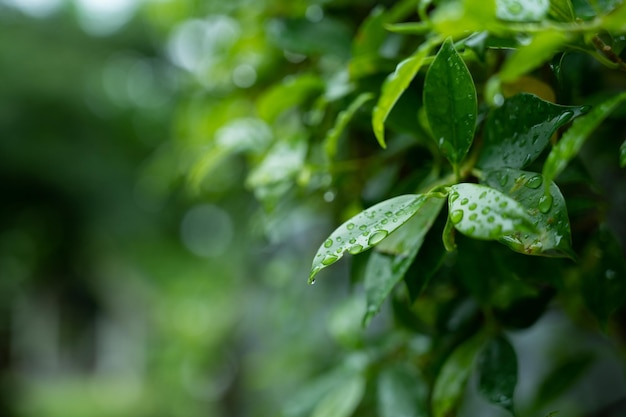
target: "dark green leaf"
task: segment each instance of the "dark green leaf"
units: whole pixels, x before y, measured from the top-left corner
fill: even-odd
[[[550,0],[550,6],[549,15],[558,21],[565,22],[571,22],[575,20],[576,16],[575,16],[571,0]]]
[[[552,370],[543,381],[539,387],[535,403],[537,407],[550,402],[558,398],[569,388],[577,382],[577,381],[593,362],[594,358],[593,354],[587,352],[583,352],[573,357],[564,358],[561,363],[556,366]]]
[[[550,138],[558,128],[587,111],[585,106],[561,106],[543,100],[532,94],[523,93],[514,96],[504,101],[502,106],[493,110],[489,116],[485,128],[485,144],[478,165],[484,169],[506,167],[522,169],[536,159],[549,143]]]
[[[620,165],[622,168],[626,167],[626,140],[625,140],[620,147]]]
[[[550,184],[550,197],[546,197],[543,184],[544,179],[540,174],[508,168],[486,172],[480,182],[501,191],[521,204],[533,220],[536,231],[516,232],[503,236],[500,241],[518,252],[531,255],[537,255],[563,257],[575,257],[571,245],[571,238],[570,225],[565,200],[555,182]]]
[[[499,19],[516,22],[537,22],[543,20],[549,11],[551,0],[496,0],[496,14]]]
[[[352,254],[358,254],[378,244],[392,232],[407,222],[422,206],[428,198],[423,195],[402,195],[382,202],[358,214],[337,228],[319,248],[314,258],[310,275],[309,282],[313,284],[315,275],[322,269],[338,261],[346,251]]]
[[[379,376],[377,381],[378,413],[379,417],[428,417],[425,403],[427,395],[427,388],[426,383],[423,379],[419,377],[415,371],[411,372],[407,366],[396,366],[392,367],[385,367]]]
[[[478,364],[479,392],[490,402],[504,408],[513,413],[513,398],[518,376],[518,370],[517,357],[514,349],[506,338],[502,334],[489,341],[482,351],[478,358]]]
[[[476,92],[472,78],[464,62],[455,49],[449,38],[441,48],[427,72],[424,87],[424,105],[431,131],[441,151],[453,165],[457,165],[466,155],[472,142],[476,125],[477,111],[477,103]]]
[[[379,51],[388,34],[384,27],[387,17],[382,7],[377,7],[372,10],[370,14],[363,22],[359,28],[358,32],[354,39],[352,46],[352,57],[349,66],[349,71],[352,78],[357,79],[363,76],[375,72],[377,62],[380,58]]]
[[[376,251],[372,253],[368,262],[364,283],[367,302],[367,310],[363,320],[365,325],[379,311],[380,307],[397,283],[401,281],[421,247],[426,235],[440,211],[445,200],[441,198],[429,198],[406,224],[391,235],[377,246]]]
[[[535,230],[532,219],[521,204],[510,197],[495,189],[481,185],[468,183],[461,183],[451,187],[448,203],[450,221],[454,224],[454,227],[462,233],[472,238],[490,240],[497,240],[514,233],[519,232],[523,233]]]
[[[577,155],[585,141],[595,129],[622,101],[626,100],[626,93],[622,93],[611,98],[593,108],[588,114],[575,120],[572,126],[563,135],[561,139],[552,149],[548,156],[543,168],[543,175],[546,181],[552,182],[573,157]]]
[[[375,135],[380,145],[385,149],[386,145],[384,135],[384,123],[391,110],[402,94],[408,87],[416,74],[422,66],[431,49],[439,42],[435,41],[425,42],[411,57],[410,57],[399,63],[394,73],[390,74],[383,84],[381,94],[377,103],[373,111],[372,120],[372,124]]]
[[[373,98],[372,93],[361,93],[349,106],[349,107],[339,113],[332,129],[329,130],[324,140],[324,148],[329,159],[334,159],[337,149],[338,142],[341,135],[344,130],[354,115],[365,103]]]

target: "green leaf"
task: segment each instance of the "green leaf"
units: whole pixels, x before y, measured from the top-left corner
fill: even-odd
[[[558,21],[565,22],[573,22],[576,17],[573,8],[571,0],[550,0],[550,6],[549,15]]]
[[[515,22],[537,22],[543,20],[546,16],[550,8],[550,0],[496,0],[496,16],[500,19]]]
[[[324,148],[329,159],[331,160],[335,158],[339,139],[342,133],[354,115],[365,103],[373,98],[373,94],[369,93],[362,93],[344,110],[339,113],[335,122],[335,124],[328,132],[324,140]]]
[[[282,83],[275,85],[264,93],[257,101],[257,108],[260,117],[269,123],[273,123],[282,112],[288,109],[301,104],[310,97],[315,94],[321,92],[324,86],[322,81],[319,77],[309,74],[304,74],[299,76],[286,78]]]
[[[568,42],[568,35],[562,31],[554,31],[548,31],[537,33],[528,44],[516,50],[505,63],[498,77],[503,82],[510,82],[514,81],[523,75],[533,70],[548,60]]]
[[[379,310],[384,301],[398,282],[400,282],[409,268],[423,244],[425,236],[430,229],[441,209],[445,199],[433,197],[426,200],[421,207],[406,224],[391,235],[377,246],[376,250],[369,258],[364,280],[367,303],[367,308],[363,321],[365,326]]]
[[[497,240],[516,232],[529,232],[535,230],[532,219],[521,204],[510,197],[495,189],[481,185],[469,183],[461,183],[452,186],[448,202],[449,218],[454,227],[462,233],[472,238],[488,240]]]
[[[384,123],[395,104],[403,93],[408,87],[416,74],[420,69],[431,50],[439,41],[436,38],[424,43],[420,47],[412,56],[401,62],[397,66],[395,72],[389,75],[383,84],[381,94],[377,103],[373,111],[372,120],[372,124],[375,135],[381,147],[386,148],[384,133]]]
[[[319,248],[314,258],[308,283],[313,283],[315,275],[321,270],[339,260],[347,250],[350,254],[358,254],[378,244],[391,233],[404,224],[419,210],[427,199],[425,195],[415,195],[411,194],[396,197],[382,202],[358,214],[343,224],[332,233]]]
[[[543,174],[544,178],[548,184],[552,182],[565,167],[572,158],[577,155],[585,141],[590,135],[602,122],[622,101],[626,100],[626,93],[622,93],[611,98],[596,106],[587,114],[575,120],[570,129],[565,132],[558,143],[551,150],[543,167]]]
[[[518,373],[517,357],[514,349],[510,343],[503,335],[499,335],[487,343],[478,358],[478,388],[483,397],[493,404],[499,405],[514,414],[513,407],[513,403],[514,391],[517,383]]]
[[[365,379],[363,375],[359,374],[354,374],[335,389],[331,391],[323,398],[319,402],[311,415],[313,417],[347,417],[351,416],[363,397],[365,390]]]
[[[540,174],[508,168],[486,172],[481,180],[483,184],[503,192],[522,205],[533,220],[536,231],[516,232],[503,236],[500,241],[515,251],[525,254],[575,258],[571,245],[571,235],[569,219],[565,200],[556,184],[552,182],[549,187],[551,197],[546,197],[543,184],[544,179]]]
[[[457,165],[467,153],[472,142],[476,125],[477,111],[477,101],[475,87],[471,76],[462,58],[458,54],[449,38],[442,46],[431,65],[426,75],[424,87],[424,106],[432,133],[441,151],[453,165]]]
[[[434,417],[446,417],[456,415],[455,411],[457,410],[464,393],[468,379],[472,370],[475,358],[483,343],[483,337],[479,334],[467,340],[457,347],[454,351],[447,359],[437,377],[432,394],[432,409]]]
[[[426,383],[415,371],[411,372],[411,369],[405,365],[399,366],[385,367],[381,372],[377,381],[378,415],[381,417],[427,417],[428,413],[426,409],[425,403],[427,395],[427,387]]]
[[[387,17],[382,7],[375,7],[367,18],[363,22],[359,28],[352,45],[352,57],[349,66],[349,71],[352,78],[357,79],[365,75],[371,74],[376,71],[376,64],[380,57],[379,51],[388,35],[384,27]]]
[[[536,159],[549,143],[551,137],[557,129],[588,110],[587,106],[561,106],[543,100],[532,94],[522,93],[505,100],[502,106],[494,109],[490,114],[485,127],[484,145],[478,165],[484,169],[505,167],[516,168],[523,168]]]
[[[562,358],[560,363],[554,367],[540,385],[538,390],[534,408],[539,408],[546,404],[550,403],[561,396],[569,388],[577,382],[577,381],[589,367],[595,359],[593,354],[589,352],[581,352],[572,357]]]
[[[626,140],[621,144],[620,149],[620,165],[622,168],[626,167]]]

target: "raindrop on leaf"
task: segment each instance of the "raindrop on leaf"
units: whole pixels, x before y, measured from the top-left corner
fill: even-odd
[[[538,207],[541,212],[545,214],[547,213],[551,210],[552,206],[553,200],[552,196],[549,194],[544,194],[539,200]]]
[[[324,247],[326,248],[330,248],[331,247],[333,243],[332,239],[327,239],[324,243]]]
[[[453,210],[450,215],[450,220],[453,222],[451,223],[458,224],[463,218],[464,212],[461,210]]]
[[[541,176],[536,176],[531,178],[526,182],[525,186],[532,189],[536,189],[539,188],[543,181]]]
[[[368,241],[369,246],[370,245],[375,245],[387,237],[388,233],[387,231],[383,230],[378,230],[371,235]]]

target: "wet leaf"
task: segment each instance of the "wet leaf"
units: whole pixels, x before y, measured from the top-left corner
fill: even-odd
[[[537,22],[543,20],[547,14],[550,8],[550,0],[496,0],[496,14],[499,19],[515,22]]]
[[[450,221],[458,231],[472,238],[488,240],[497,240],[516,232],[529,232],[535,230],[532,219],[523,206],[512,198],[493,188],[481,185],[468,183],[461,183],[451,187],[448,203]]]
[[[483,336],[477,335],[467,340],[457,347],[447,359],[440,371],[436,380],[432,395],[432,409],[434,417],[446,417],[455,415],[466,388],[467,381],[472,371],[476,355],[481,347],[483,342]]]
[[[408,270],[424,242],[424,238],[441,210],[445,199],[433,197],[426,200],[421,207],[406,224],[391,235],[377,246],[375,251],[369,258],[364,280],[367,303],[367,310],[363,321],[366,325],[379,310],[382,304],[398,282],[400,282]]]
[[[401,366],[385,367],[378,378],[377,383],[378,415],[381,417],[427,417],[428,415],[425,403],[427,395],[427,387],[426,383],[415,371],[411,372],[405,365]]]
[[[518,372],[517,356],[514,349],[510,343],[503,335],[499,335],[488,342],[478,357],[477,365],[478,369],[478,385],[479,391],[483,397],[493,404],[499,405],[514,414],[513,407],[513,400],[515,388],[517,384]]]
[[[381,94],[372,114],[372,124],[375,135],[380,145],[384,148],[386,147],[384,135],[384,123],[395,104],[403,93],[408,87],[415,76],[423,64],[425,59],[438,41],[432,39],[430,42],[426,42],[410,57],[399,63],[394,73],[390,74],[383,84]]]
[[[342,384],[331,391],[323,398],[319,402],[311,415],[313,417],[347,417],[351,416],[361,400],[365,391],[365,379],[363,375],[359,374],[353,374],[350,378],[345,380]]]
[[[556,184],[552,182],[549,187],[550,197],[546,198],[545,192],[544,179],[540,174],[508,168],[486,172],[480,183],[501,191],[521,204],[533,220],[536,231],[515,232],[502,237],[500,241],[515,251],[525,254],[575,258],[571,245],[571,235],[569,219],[565,200]]]
[[[286,79],[281,83],[274,86],[262,95],[257,102],[257,108],[260,117],[269,123],[273,123],[280,114],[284,111],[295,106],[302,104],[306,99],[315,94],[321,92],[324,86],[322,81],[319,77],[308,74],[295,77],[290,77]]]
[[[516,168],[523,168],[536,159],[549,143],[551,137],[557,129],[589,109],[584,106],[562,106],[545,101],[534,95],[522,93],[505,100],[502,106],[495,109],[490,114],[485,127],[485,143],[478,165],[484,169],[505,167]]]
[[[571,127],[563,135],[558,143],[551,150],[543,167],[543,175],[545,180],[549,183],[555,179],[558,175],[567,165],[569,161],[577,155],[585,141],[597,127],[622,101],[626,100],[626,93],[622,93],[611,98],[596,106],[587,114],[575,120]]]
[[[477,103],[476,92],[472,78],[464,62],[455,49],[449,38],[442,46],[431,65],[426,75],[424,87],[424,105],[431,131],[441,151],[453,165],[458,164],[466,155],[473,140],[477,115]]]
[[[362,93],[344,110],[339,113],[332,129],[329,130],[324,140],[324,148],[329,159],[334,159],[337,150],[338,142],[344,130],[354,115],[365,103],[373,98],[372,93]]]
[[[622,168],[626,167],[626,140],[621,144],[620,149],[620,165]]]
[[[309,282],[313,284],[315,275],[322,269],[334,263],[343,257],[344,252],[347,251],[352,254],[358,254],[378,244],[391,233],[404,224],[419,210],[427,199],[427,196],[410,194],[396,197],[382,202],[361,212],[337,228],[319,248],[314,258],[310,275]]]
[[[565,22],[571,22],[575,20],[576,16],[575,16],[571,0],[550,0],[550,6],[549,15],[558,21]]]

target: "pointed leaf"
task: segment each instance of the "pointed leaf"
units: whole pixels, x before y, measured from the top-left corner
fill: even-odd
[[[351,416],[361,400],[365,391],[365,378],[360,374],[354,374],[348,379],[344,381],[342,385],[331,391],[323,398],[322,398],[313,411],[312,417],[347,417]]]
[[[394,73],[390,74],[385,81],[383,85],[380,97],[373,111],[372,118],[373,129],[376,137],[381,147],[386,148],[384,136],[384,123],[395,104],[403,93],[408,87],[427,57],[431,50],[436,44],[438,40],[431,40],[430,42],[426,42],[410,57],[398,64]]]
[[[335,122],[335,124],[328,132],[324,140],[324,148],[329,159],[334,159],[337,150],[338,142],[344,130],[354,115],[365,103],[373,98],[372,93],[362,93],[344,110],[339,113]]]
[[[441,151],[453,165],[458,164],[466,155],[473,140],[477,115],[477,102],[475,86],[471,76],[464,62],[455,49],[449,38],[442,46],[431,65],[426,75],[424,87],[424,105],[431,131]]]
[[[515,251],[526,254],[560,257],[575,257],[571,245],[571,232],[565,200],[556,184],[552,182],[549,187],[551,197],[546,197],[543,184],[544,179],[540,174],[508,168],[486,172],[480,183],[501,191],[521,204],[533,220],[537,232],[528,231],[523,233],[518,231],[503,237],[500,241]]]
[[[518,368],[517,357],[514,349],[509,342],[504,336],[500,335],[489,341],[482,351],[478,358],[477,365],[478,365],[479,391],[485,399],[492,403],[502,407],[513,413],[513,398],[518,376]]]
[[[381,417],[428,417],[425,403],[427,395],[427,388],[426,381],[419,377],[415,371],[411,372],[406,365],[401,366],[385,367],[381,373],[377,382],[378,414]]]
[[[624,141],[620,147],[620,165],[622,168],[626,167],[626,141]]]
[[[460,232],[472,238],[488,240],[496,240],[516,232],[527,232],[535,230],[532,220],[522,205],[510,197],[495,189],[481,185],[468,183],[461,183],[451,187],[448,203],[449,213],[449,219]]]
[[[398,196],[382,202],[358,214],[337,228],[319,248],[314,258],[310,275],[309,282],[313,284],[315,275],[322,269],[334,263],[342,257],[345,251],[354,254],[360,253],[379,243],[391,233],[408,221],[421,207],[428,197],[422,195],[411,195]]]
[[[550,8],[550,0],[496,0],[496,14],[499,19],[516,22],[538,22],[544,19]]]
[[[543,167],[543,175],[548,184],[552,182],[565,167],[572,158],[577,155],[585,141],[590,135],[602,122],[622,101],[626,100],[626,93],[622,93],[611,98],[596,106],[587,114],[575,120],[570,129],[565,132],[558,143],[553,147]]]
[[[516,168],[523,168],[536,159],[549,143],[551,137],[557,129],[589,109],[585,106],[562,106],[545,101],[534,95],[522,93],[505,100],[502,106],[497,108],[492,111],[486,123],[484,145],[478,165],[484,169],[505,167]]]
[[[422,245],[426,235],[440,211],[445,200],[441,198],[428,198],[412,218],[402,227],[378,245],[375,252],[371,254],[366,269],[364,281],[367,303],[367,310],[363,320],[365,325],[378,312],[382,304],[398,282],[400,282],[411,265]]]

